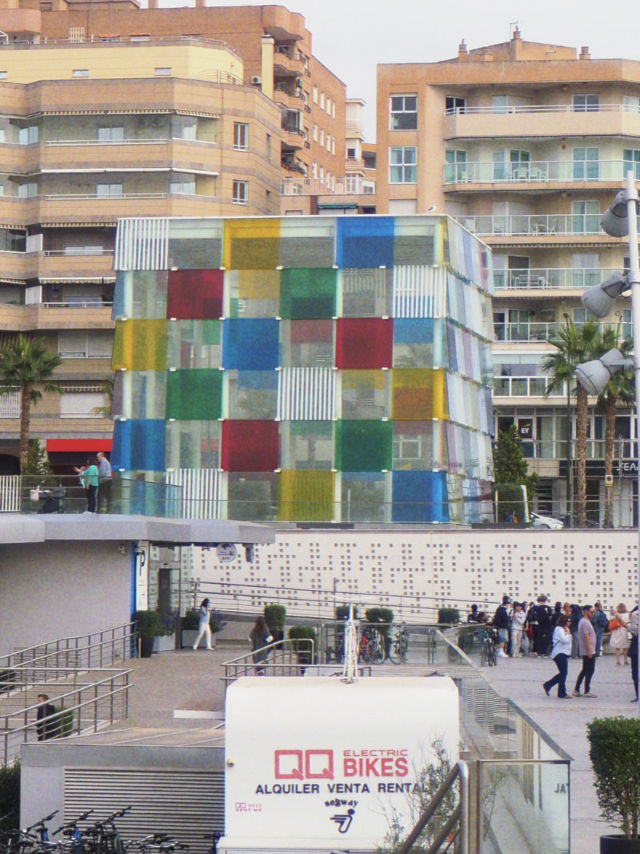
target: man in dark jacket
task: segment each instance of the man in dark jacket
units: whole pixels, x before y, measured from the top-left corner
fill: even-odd
[[[497,629],[498,635],[498,650],[497,655],[500,657],[508,657],[506,650],[506,646],[509,639],[509,615],[507,606],[510,604],[510,596],[504,595],[502,599],[502,603],[496,610],[493,621],[493,626]]]
[[[537,604],[534,609],[534,652],[538,655],[545,656],[549,654],[550,650],[552,629],[551,616],[552,612],[547,603],[547,597],[542,594],[537,599]]]
[[[55,716],[56,710],[54,706],[48,702],[49,698],[47,694],[40,694],[37,698],[38,703],[36,728],[38,741],[42,741],[55,737],[58,724]]]

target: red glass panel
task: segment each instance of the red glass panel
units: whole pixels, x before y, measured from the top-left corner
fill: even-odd
[[[337,322],[336,363],[337,367],[343,369],[378,369],[391,366],[392,362],[393,332],[393,323],[392,319],[370,318],[340,318]]]
[[[273,421],[233,421],[223,421],[222,430],[222,469],[229,471],[236,471],[259,472],[272,471],[279,467],[279,436],[278,423]]]
[[[222,270],[215,269],[209,270],[200,270],[194,269],[169,271],[168,276],[167,311],[167,318],[188,319],[216,319],[222,316],[223,278],[224,274]]]

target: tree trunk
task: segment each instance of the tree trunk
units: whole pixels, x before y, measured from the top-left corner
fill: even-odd
[[[617,396],[611,392],[608,392],[605,399],[606,410],[605,423],[605,443],[604,447],[605,459],[605,475],[610,477],[611,486],[605,486],[605,501],[604,528],[613,528],[613,490],[612,483],[615,434],[615,425]]]
[[[577,527],[586,527],[587,516],[586,511],[586,443],[588,420],[588,399],[586,390],[578,383],[577,388],[576,423],[576,466],[577,470],[576,499],[576,521]]]
[[[26,466],[29,447],[30,418],[31,398],[31,386],[28,384],[22,387],[21,392],[20,436],[19,455],[20,453],[20,467],[22,473]]]

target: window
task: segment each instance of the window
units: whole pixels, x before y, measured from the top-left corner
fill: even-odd
[[[37,143],[39,136],[39,130],[37,125],[20,128],[18,135],[18,142],[23,145]]]
[[[324,146],[324,129],[320,129],[319,142],[321,146]]]
[[[169,184],[169,192],[172,194],[179,194],[196,195],[196,184],[195,177],[185,178],[181,180],[171,180]]]
[[[8,71],[4,70],[0,70],[0,79],[7,79],[8,75]]]
[[[72,76],[78,78],[88,78],[90,75],[89,69],[73,69]]]
[[[330,97],[327,97],[326,102],[326,110],[330,115],[331,109],[331,104],[332,102]]]
[[[38,192],[38,187],[36,182],[26,182],[18,185],[18,197],[24,198],[37,196]]]
[[[447,183],[465,181],[467,176],[467,152],[463,150],[446,150],[445,155],[446,166],[445,167],[445,180]]]
[[[320,108],[324,110],[325,108],[325,96],[324,92],[320,92],[320,98],[319,102]]]
[[[600,226],[600,205],[598,201],[574,201],[571,206],[572,222],[572,232],[578,234],[598,234]]]
[[[466,112],[466,99],[464,98],[453,96],[446,96],[445,101],[445,111],[447,115]]]
[[[124,131],[123,127],[102,127],[98,129],[98,140],[102,142],[122,142],[124,138]]]
[[[640,112],[640,96],[623,95],[623,111],[634,112]]]
[[[85,40],[85,27],[70,27],[68,33],[68,40],[73,43],[82,42]]]
[[[172,67],[155,67],[155,76],[171,76],[172,72]]]
[[[123,194],[123,184],[114,182],[112,183],[96,183],[96,196],[100,198],[115,197],[121,197]]]
[[[312,177],[313,179],[317,179],[318,175],[318,166],[317,162],[313,162],[312,165]]]
[[[625,177],[629,170],[633,170],[635,179],[638,180],[640,173],[640,150],[630,149],[625,149],[623,153],[624,167],[624,171]]]
[[[416,130],[418,126],[417,103],[417,95],[398,95],[391,97],[390,102],[391,130]]]
[[[233,142],[234,150],[245,151],[248,149],[248,142],[249,128],[248,124],[239,122],[234,122],[234,140]]]
[[[390,183],[416,183],[417,179],[417,150],[415,146],[399,146],[390,148]]]
[[[320,183],[324,183],[324,167],[320,164],[319,171],[319,179]]]
[[[351,160],[355,160],[356,158],[356,149],[354,148],[347,148],[347,159]]]
[[[313,126],[312,135],[313,140],[317,142],[318,140],[318,126],[314,124]]]
[[[332,141],[331,143],[332,138],[330,134],[327,134],[326,139],[326,147],[327,151],[331,151]]]
[[[594,147],[585,148],[581,147],[573,149],[573,180],[595,180],[599,180],[599,149]]]
[[[492,113],[506,113],[508,109],[508,95],[492,95]]]
[[[246,205],[248,200],[248,182],[241,180],[233,180],[233,204],[239,204]]]
[[[314,86],[312,92],[312,97],[313,103],[317,104],[318,102],[318,87]]]
[[[599,110],[599,94],[574,94],[572,100],[572,109],[576,112],[590,112]]]
[[[331,113],[332,117],[335,118],[335,102],[332,102],[332,106]]]
[[[268,160],[271,160],[271,151],[272,139],[271,134],[267,133],[266,136],[266,156]]]
[[[529,151],[521,150],[510,150],[511,177],[515,180],[528,180],[530,176],[530,172],[529,168],[531,156]]]

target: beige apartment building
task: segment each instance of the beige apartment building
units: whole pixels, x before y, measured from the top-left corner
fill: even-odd
[[[32,434],[41,438],[55,467],[69,473],[86,452],[110,449],[113,423],[101,413],[106,403],[105,382],[111,375],[114,228],[119,217],[276,215],[287,178],[316,179],[329,189],[344,173],[346,96],[344,84],[313,56],[304,18],[280,6],[160,8],[141,9],[135,0],[94,0],[41,2],[0,0],[0,345],[21,331],[38,334],[64,359],[55,376],[64,393],[46,397],[33,411]],[[0,474],[16,471],[19,394],[0,396]]]
[[[496,430],[515,422],[533,469],[540,474],[538,505],[544,511],[560,515],[567,513],[567,390],[545,397],[547,381],[540,364],[551,349],[548,339],[567,316],[580,324],[586,317],[579,298],[585,288],[626,267],[626,241],[609,237],[600,229],[599,218],[623,183],[626,170],[633,169],[640,180],[640,62],[621,59],[592,59],[589,49],[525,42],[516,26],[508,42],[469,51],[463,41],[455,58],[437,63],[380,65],[378,69],[377,112],[378,168],[377,210],[394,214],[445,210],[492,246],[495,275],[494,326],[494,398]],[[637,460],[633,445],[637,430],[632,413],[621,408],[616,426],[617,443],[614,470],[614,514],[616,524],[631,524]],[[587,479],[590,522],[599,523],[604,492],[603,417],[593,407],[589,429]],[[630,301],[622,297],[611,319],[629,333]]]

